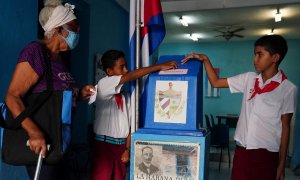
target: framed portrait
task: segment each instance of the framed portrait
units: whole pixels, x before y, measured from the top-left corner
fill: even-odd
[[[184,142],[179,142],[157,141],[139,140],[134,141],[134,180],[153,179],[174,179],[199,180],[199,172],[200,150],[200,143]]]

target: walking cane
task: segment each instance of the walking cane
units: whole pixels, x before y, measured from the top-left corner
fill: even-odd
[[[37,164],[35,173],[34,180],[39,180],[40,172],[42,164],[43,159],[42,156],[42,149],[39,154]],[[49,152],[50,148],[50,145],[47,145],[47,149]],[[27,141],[26,145],[29,146],[29,141]]]

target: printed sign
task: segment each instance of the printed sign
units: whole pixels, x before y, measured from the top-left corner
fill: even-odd
[[[169,142],[157,141],[144,141],[140,140],[134,142],[134,180],[154,180],[158,179],[177,180],[198,180],[199,174],[200,147],[201,146],[197,143]]]
[[[156,81],[156,85],[154,111],[155,109],[154,116],[154,122],[171,123],[177,123],[186,124],[186,120],[187,98],[188,85],[188,81]]]
[[[159,75],[180,75],[187,74],[188,73],[188,69],[172,69],[168,70],[163,70],[158,72]]]

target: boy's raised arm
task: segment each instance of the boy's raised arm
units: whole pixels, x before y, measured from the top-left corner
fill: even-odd
[[[135,80],[144,76],[150,73],[161,70],[176,69],[178,67],[178,63],[175,61],[171,61],[169,62],[168,62],[160,64],[156,64],[152,66],[146,67],[141,68],[128,73],[127,74],[122,76],[119,84],[123,84],[129,81]]]
[[[216,73],[208,57],[209,56],[207,56],[203,54],[192,53],[186,57],[181,61],[183,64],[187,62],[188,60],[193,59],[197,59],[200,61],[202,61],[204,66],[207,73],[208,78],[212,86],[213,87],[220,88],[224,88],[228,87],[228,85],[227,78],[219,78]]]

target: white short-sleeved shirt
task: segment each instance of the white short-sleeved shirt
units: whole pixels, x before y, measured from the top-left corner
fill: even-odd
[[[280,70],[275,76],[263,83],[261,75],[254,72],[250,72],[231,77],[227,79],[231,93],[235,93],[240,92],[244,93],[241,108],[241,110],[235,134],[234,139],[240,143],[248,149],[254,149],[263,148],[273,152],[278,152],[281,140],[282,124],[281,119],[281,115],[289,113],[294,113],[296,109],[296,105],[297,87],[287,79],[282,82],[282,74]],[[257,77],[259,80],[259,87],[262,88],[267,84],[269,84],[272,80],[281,83],[277,88],[270,92],[255,95],[251,100],[249,100],[253,92],[255,80]]]
[[[100,79],[97,85],[97,92],[95,104],[96,106],[95,118],[94,127],[94,132],[99,135],[104,135],[116,138],[125,138],[128,136],[130,127],[130,105],[129,96],[126,92],[122,91],[123,107],[123,111],[119,109],[115,100],[115,94],[120,93],[122,88],[123,84],[118,85],[122,76],[107,76],[101,79]]]

